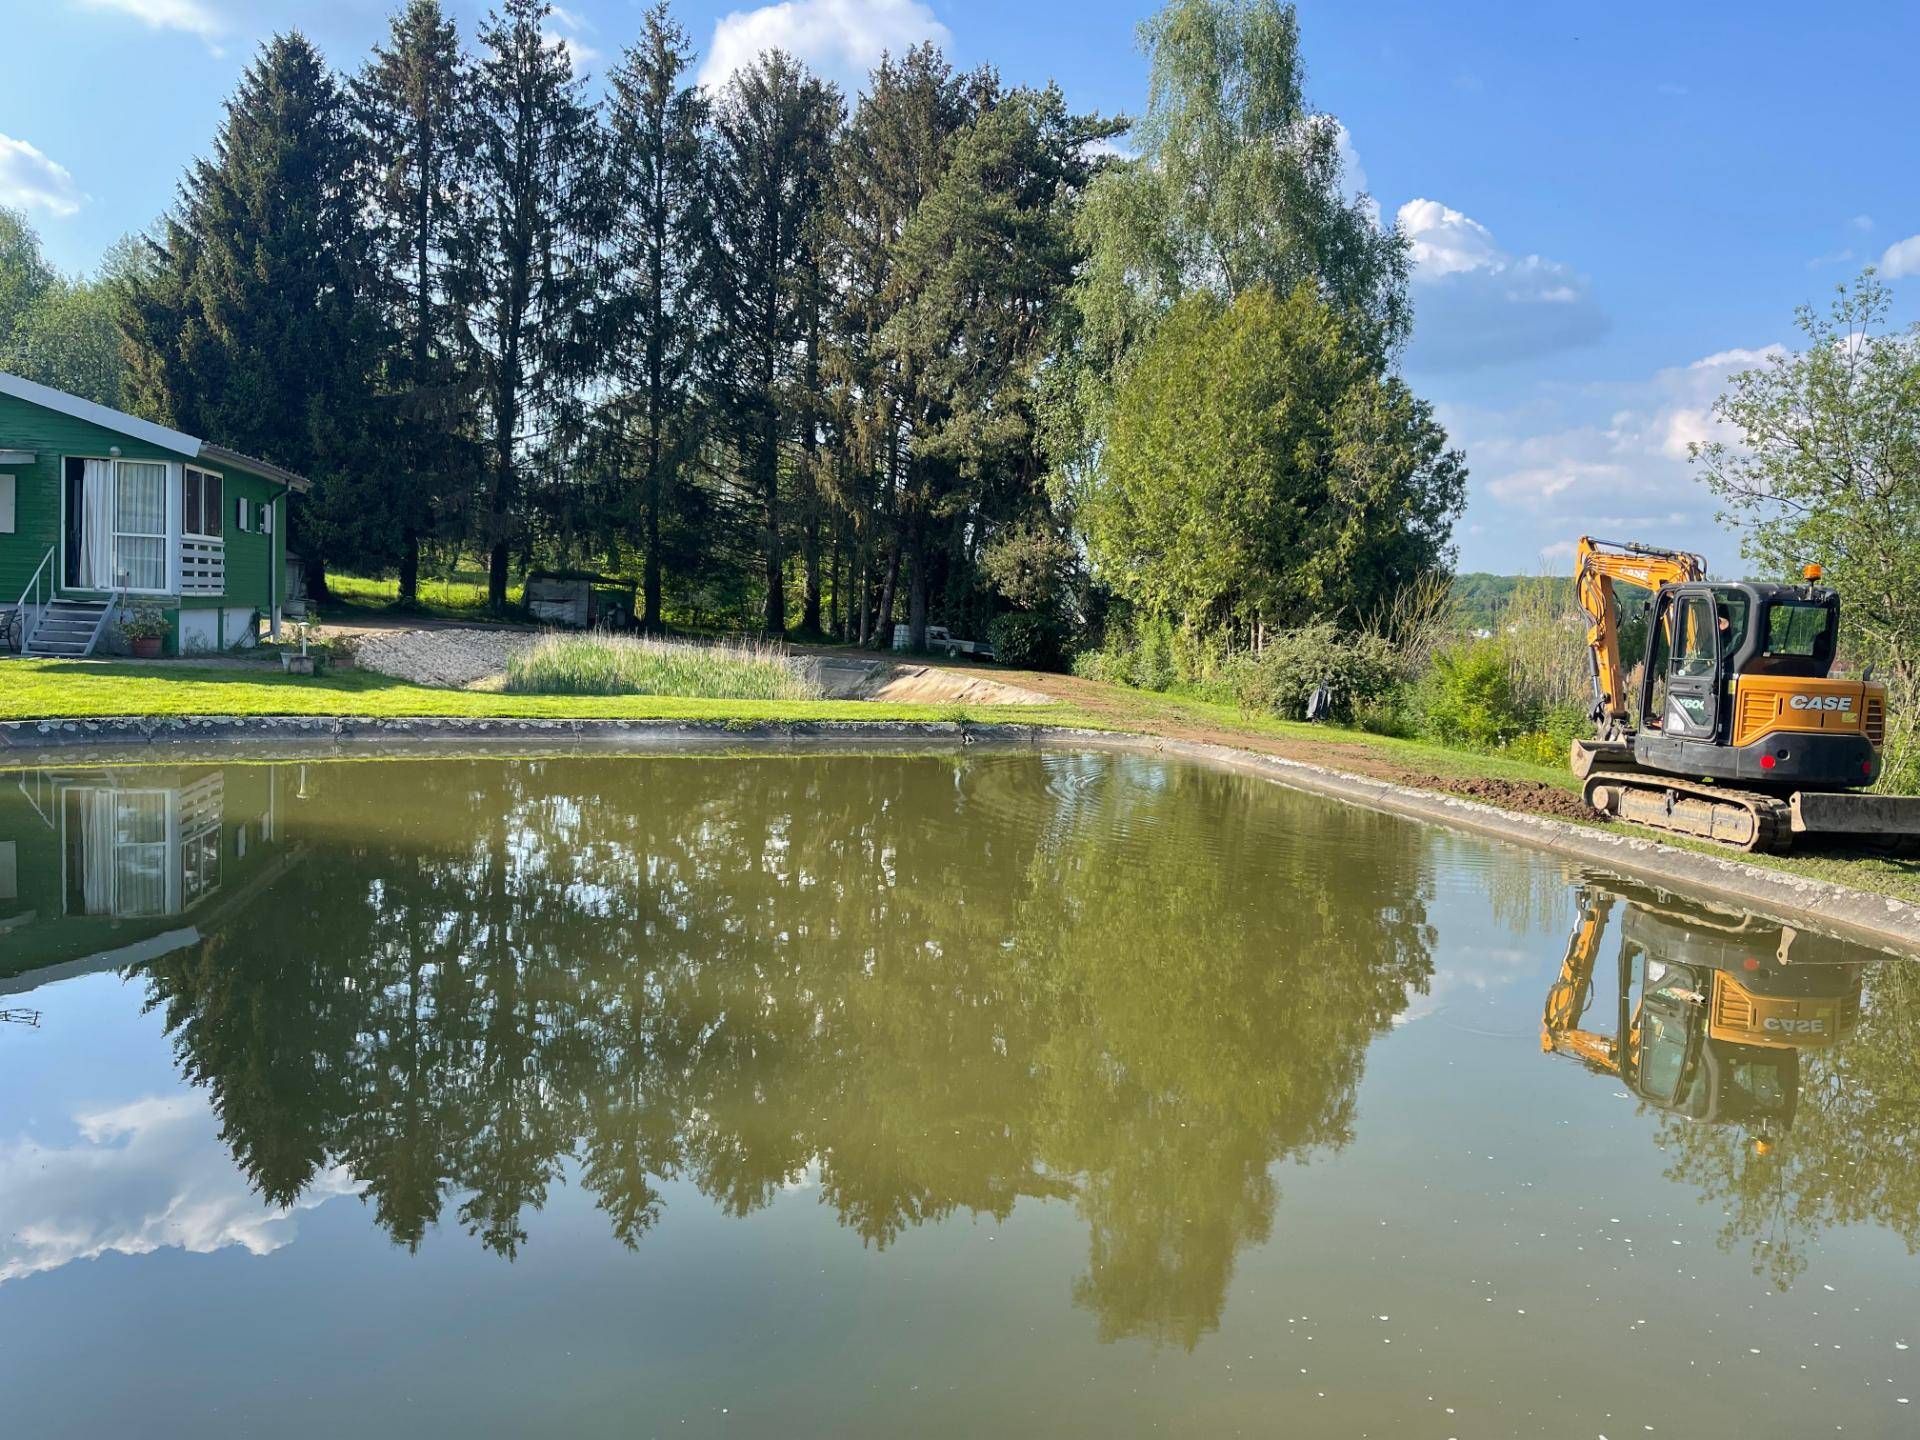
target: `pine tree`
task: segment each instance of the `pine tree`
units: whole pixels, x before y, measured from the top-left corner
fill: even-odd
[[[497,609],[506,603],[509,561],[515,541],[526,541],[528,475],[566,418],[593,355],[591,327],[597,277],[593,247],[600,224],[599,131],[564,48],[547,43],[542,26],[552,9],[546,0],[503,0],[480,30],[483,53],[476,73],[473,211],[456,253],[473,286],[470,332],[484,389],[489,452],[481,535],[489,556],[489,602]]]
[[[704,134],[709,109],[704,94],[684,78],[693,61],[686,36],[661,3],[647,11],[642,36],[611,74],[608,116],[612,147],[608,195],[612,218],[603,310],[606,367],[614,392],[603,407],[621,459],[638,448],[640,523],[644,553],[642,625],[656,631],[662,622],[663,512],[679,498],[682,471],[693,447],[691,385],[710,317]]]
[[[447,513],[461,508],[475,476],[472,376],[459,350],[460,303],[471,284],[456,262],[469,218],[464,209],[472,146],[471,79],[454,24],[444,16],[438,0],[411,0],[406,10],[392,18],[388,45],[377,48],[351,87],[352,107],[367,174],[365,218],[370,231],[368,296],[381,310],[388,338],[382,387],[393,461],[386,472],[380,529],[397,547],[400,601],[417,601],[421,543]],[[370,535],[361,558],[379,547]]]
[[[378,475],[366,444],[365,408],[374,338],[371,310],[356,303],[363,258],[354,146],[339,88],[312,43],[293,31],[268,41],[241,79],[210,157],[193,164],[147,264],[140,265],[122,321],[133,353],[129,401],[141,412],[304,473],[317,484],[309,517],[341,511],[347,493]],[[333,539],[324,521],[295,530],[321,589],[324,553]]]
[[[832,137],[840,122],[842,105],[836,88],[810,75],[795,59],[776,49],[733,75],[716,110],[716,154],[711,173],[717,315],[716,356],[708,375],[729,430],[743,480],[759,509],[764,566],[763,627],[768,634],[785,634],[784,542],[780,478],[782,441],[797,430],[796,415],[812,407],[799,404],[789,390],[805,339],[810,291],[810,243],[828,180]]]
[[[910,458],[900,503],[912,552],[909,585],[910,644],[924,649],[932,583],[945,563],[950,610],[972,595],[979,546],[996,524],[1028,522],[1047,509],[1037,415],[1042,369],[1054,350],[1058,317],[1080,256],[1071,229],[1076,198],[1091,176],[1087,145],[1112,129],[1106,121],[1069,114],[1058,89],[1015,91],[993,104],[954,138],[941,180],[917,206],[894,247],[892,290],[903,298],[879,336],[876,350],[903,380],[904,413],[912,429]]]
[[[899,502],[910,456],[911,428],[904,401],[913,379],[878,339],[909,296],[893,275],[899,239],[922,201],[944,174],[952,138],[998,85],[989,71],[957,76],[935,46],[915,46],[902,60],[882,59],[836,149],[834,192],[827,220],[830,263],[838,307],[823,369],[830,396],[841,412],[841,458],[837,498],[851,519],[859,614],[848,627],[859,643],[885,644],[899,575],[910,541],[908,513]]]

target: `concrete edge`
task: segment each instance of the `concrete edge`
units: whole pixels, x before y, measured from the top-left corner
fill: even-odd
[[[1364,807],[1546,851],[1672,889],[1717,897],[1794,922],[1902,951],[1920,953],[1920,904],[1668,845],[1640,834],[1582,826],[1248,750],[1136,733],[1008,723],[980,726],[954,721],[829,721],[746,723],[718,721],[204,716],[0,722],[0,769],[69,763],[86,750],[88,764],[229,761],[233,744],[248,743],[250,761],[290,760],[400,754],[445,756],[463,746],[479,753],[538,749],[544,752],[762,749],[770,744],[798,748],[869,748],[877,742],[916,748],[972,745],[1096,749],[1170,756],[1248,774]]]

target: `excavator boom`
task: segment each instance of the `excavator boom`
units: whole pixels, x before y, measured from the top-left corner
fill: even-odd
[[[1618,615],[1615,586],[1620,580],[1654,592],[1663,586],[1703,580],[1707,571],[1701,555],[1629,543],[1581,537],[1576,550],[1576,597],[1589,625],[1587,636],[1594,700],[1592,716],[1601,739],[1625,742],[1632,730],[1626,699],[1626,678],[1619,650]]]

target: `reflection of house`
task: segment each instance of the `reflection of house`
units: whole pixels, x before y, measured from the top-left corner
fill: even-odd
[[[217,897],[246,894],[278,872],[279,771],[272,767],[209,768],[141,767],[111,770],[35,771],[0,778],[0,977],[63,962],[124,964],[194,942],[209,910],[220,908]]]

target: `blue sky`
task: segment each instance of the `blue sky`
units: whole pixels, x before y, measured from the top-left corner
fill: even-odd
[[[1792,339],[1791,311],[1883,258],[1904,322],[1920,313],[1920,186],[1916,186],[1910,60],[1920,49],[1920,8],[1910,4],[1542,5],[1300,2],[1312,98],[1344,123],[1367,190],[1416,240],[1416,328],[1405,371],[1468,453],[1473,496],[1458,535],[1462,568],[1526,571],[1561,563],[1582,532],[1702,547],[1718,572],[1739,571],[1739,553],[1683,459],[1726,375]],[[385,28],[386,0],[7,0],[8,82],[0,88],[0,203],[26,207],[57,264],[85,270],[115,238],[161,213],[185,164],[208,146],[224,98],[259,41],[279,27],[301,26],[340,67],[355,66]],[[675,11],[715,66],[779,42],[842,81],[859,76],[879,50],[934,36],[961,65],[993,61],[1012,82],[1058,80],[1076,105],[1111,112],[1138,108],[1146,75],[1133,27],[1153,6],[1085,0],[792,0],[765,7],[686,0]],[[637,31],[641,0],[570,0],[553,21],[590,73]],[[446,0],[469,35],[483,0]]]

